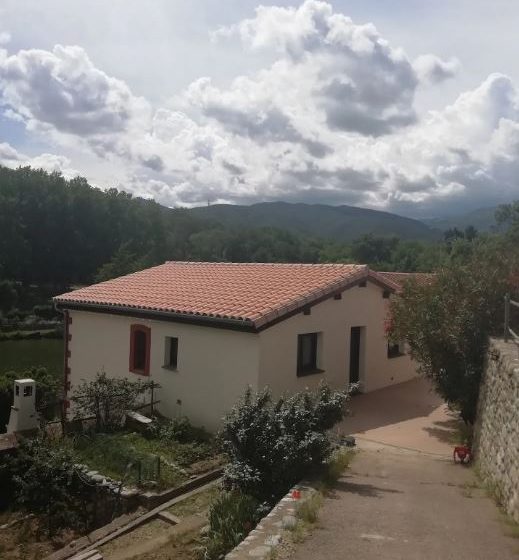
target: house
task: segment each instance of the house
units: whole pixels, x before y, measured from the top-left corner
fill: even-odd
[[[291,264],[168,262],[162,265],[70,292],[55,298],[56,305],[66,316],[65,386],[68,397],[80,381],[94,379],[98,371],[104,371],[111,376],[152,379],[161,385],[159,410],[168,417],[187,415],[194,423],[214,430],[248,385],[258,389],[268,385],[275,395],[315,387],[324,379],[335,388],[345,389],[349,383],[359,383],[360,391],[367,392],[408,380],[416,375],[415,365],[399,345],[388,345],[384,328],[389,299],[402,287],[394,278],[373,271],[364,265],[334,264]]]

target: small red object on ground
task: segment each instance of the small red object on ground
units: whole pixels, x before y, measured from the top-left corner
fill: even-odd
[[[460,462],[461,464],[465,464],[469,463],[472,459],[472,453],[470,448],[466,446],[456,446],[454,449],[453,456],[454,462]]]
[[[294,489],[292,492],[292,498],[296,500],[299,500],[301,497],[301,491],[297,489]]]

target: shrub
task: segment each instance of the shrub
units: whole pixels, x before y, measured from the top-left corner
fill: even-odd
[[[294,484],[322,465],[330,455],[332,448],[327,431],[343,418],[346,393],[333,391],[323,383],[315,392],[304,391],[289,397],[283,397],[274,402],[268,388],[254,395],[249,387],[242,399],[226,417],[220,437],[224,451],[228,454],[230,460],[224,472],[224,482],[227,488],[236,489],[253,496],[261,502],[274,503]]]
[[[204,551],[204,558],[208,560],[216,560],[221,558],[230,550],[240,543],[266,512],[265,508],[261,506],[257,500],[238,491],[223,492],[214,499],[209,511],[209,531]]]
[[[16,503],[23,509],[29,512],[46,516],[48,523],[48,532],[52,535],[56,529],[64,527],[78,528],[84,526],[88,523],[87,512],[90,490],[77,476],[74,471],[74,457],[69,450],[51,446],[41,439],[22,440],[15,454],[7,460],[6,468],[12,481],[15,499]]]
[[[184,416],[179,418],[163,421],[155,421],[150,427],[147,432],[148,436],[158,438],[167,441],[173,441],[181,443],[205,443],[210,441],[211,435],[202,428],[192,426],[188,418]]]
[[[123,378],[112,378],[107,376],[105,372],[98,373],[95,380],[90,382],[82,382],[74,391],[72,399],[76,406],[75,414],[76,418],[95,416],[95,428],[97,432],[114,430],[122,427],[126,412],[135,407],[139,398],[146,393],[153,387],[158,388],[157,384],[153,382],[133,381]]]

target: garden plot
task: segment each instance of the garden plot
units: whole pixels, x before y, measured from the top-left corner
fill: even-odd
[[[146,437],[140,433],[130,432],[119,432],[111,434],[94,434],[90,436],[78,436],[68,441],[78,462],[85,465],[94,472],[122,483],[126,486],[133,486],[160,490],[177,487],[189,479],[209,471],[223,464],[223,456],[218,453],[212,440],[208,438],[204,441],[188,441],[182,442],[161,437]]]

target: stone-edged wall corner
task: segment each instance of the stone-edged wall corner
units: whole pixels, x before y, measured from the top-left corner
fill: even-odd
[[[282,541],[282,534],[284,530],[293,528],[297,524],[296,512],[298,505],[309,499],[317,491],[311,487],[303,485],[295,485],[258,524],[248,535],[244,540],[225,556],[225,560],[235,560],[268,559],[273,551]],[[292,496],[300,494],[298,499]]]
[[[484,376],[480,391],[478,406],[478,417],[474,432],[474,449],[478,466],[483,479],[494,491],[500,503],[508,515],[519,523],[519,348],[512,342],[505,343],[502,339],[491,339]]]

